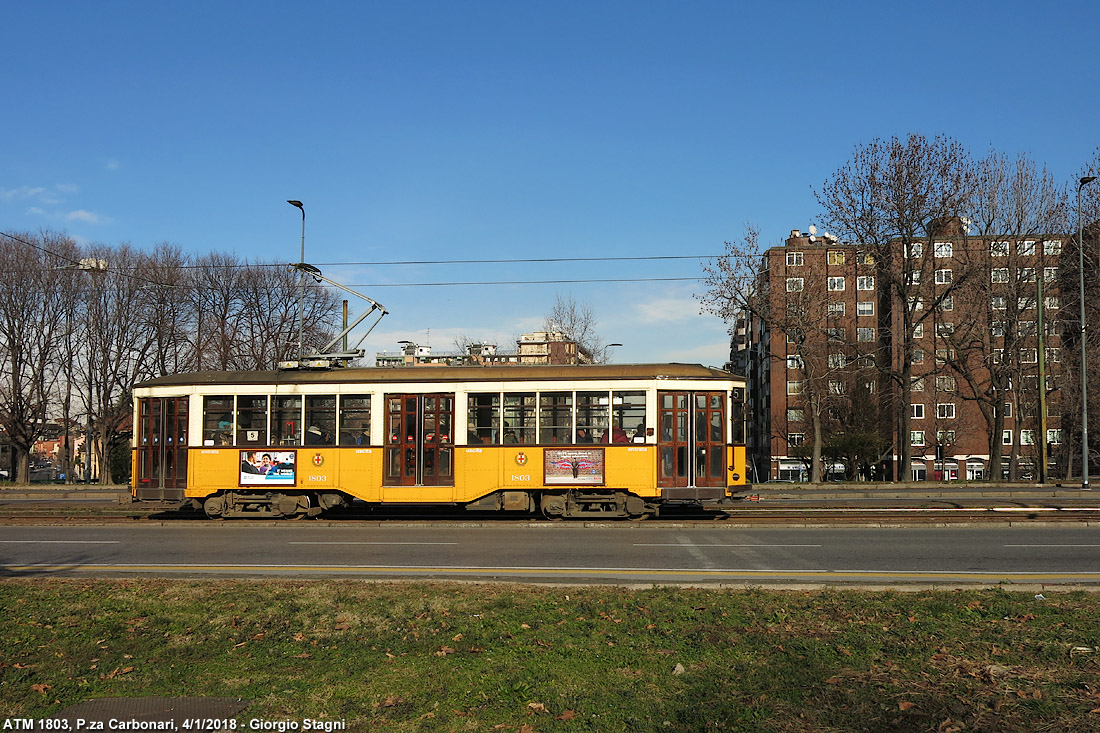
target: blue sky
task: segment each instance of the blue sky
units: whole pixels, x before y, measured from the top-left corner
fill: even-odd
[[[230,252],[261,260],[298,261],[301,215],[285,201],[299,198],[307,207],[306,258],[331,277],[366,292],[390,311],[364,345],[372,354],[407,339],[449,351],[457,334],[504,343],[539,325],[558,293],[594,306],[605,341],[622,343],[615,360],[723,363],[729,354],[725,324],[700,313],[694,295],[701,268],[697,260],[437,265],[329,265],[409,261],[717,255],[752,222],[769,245],[819,216],[813,192],[865,140],[914,132],[952,135],[974,151],[1028,152],[1063,180],[1077,174],[1100,144],[1100,2],[777,3],[697,2],[274,2],[42,2],[8,3],[0,55],[4,130],[0,172],[0,230],[61,230],[83,242],[129,243],[146,249],[167,241],[193,253]],[[604,280],[598,283],[413,287],[409,283]],[[628,278],[670,278],[660,281],[613,283]]]

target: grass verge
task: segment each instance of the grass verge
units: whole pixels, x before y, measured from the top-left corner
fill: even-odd
[[[1003,590],[901,592],[720,590],[671,588],[541,587],[494,585],[212,580],[79,580],[35,578],[0,581],[0,622],[6,630],[0,663],[0,718],[41,717],[86,699],[150,695],[238,697],[252,702],[241,719],[345,721],[348,730],[698,731],[1097,730],[1100,719],[1100,595],[1046,592],[1046,598]]]

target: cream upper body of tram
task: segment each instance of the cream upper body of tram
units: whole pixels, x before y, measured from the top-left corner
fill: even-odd
[[[135,386],[133,492],[136,499],[190,500],[214,517],[285,517],[311,515],[358,500],[370,504],[444,504],[489,511],[539,512],[550,517],[634,517],[654,514],[667,502],[718,506],[745,488],[744,379],[721,370],[686,363],[643,365],[499,366],[337,369],[321,371],[205,372],[156,378]]]

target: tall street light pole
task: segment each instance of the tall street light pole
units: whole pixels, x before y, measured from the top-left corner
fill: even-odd
[[[1081,201],[1081,191],[1084,186],[1095,180],[1097,176],[1088,176],[1080,178],[1077,193],[1077,207],[1079,230],[1078,242],[1079,256],[1079,288],[1080,310],[1080,366],[1082,457],[1082,490],[1090,490],[1089,476],[1088,411],[1086,367],[1086,338],[1087,332],[1085,308],[1085,288],[1083,234],[1083,223]]]
[[[304,289],[305,285],[304,276],[304,270],[299,269],[299,319],[298,342],[298,352],[297,357],[300,365],[303,355],[304,311]],[[289,200],[286,202],[301,210],[302,218],[301,251],[299,265],[305,265],[305,214],[304,207],[301,201],[293,200]]]

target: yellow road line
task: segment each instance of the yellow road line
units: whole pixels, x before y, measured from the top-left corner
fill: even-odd
[[[833,580],[848,578],[863,580],[891,580],[908,579],[925,581],[1024,582],[1060,582],[1075,581],[1100,582],[1100,572],[1085,571],[1077,573],[1055,572],[895,571],[831,570],[667,569],[620,568],[606,569],[581,568],[449,567],[259,565],[16,565],[7,567],[9,573],[107,572],[160,573],[196,572],[269,573],[274,572],[340,574],[408,574],[423,575],[604,576],[608,575],[630,577],[657,575],[671,577],[753,579],[767,578]]]

